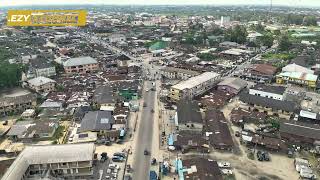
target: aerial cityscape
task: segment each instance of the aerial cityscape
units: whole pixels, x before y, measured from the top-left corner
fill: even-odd
[[[207,0],[192,1],[170,0],[105,1],[100,0],[86,1],[70,1],[4,0],[0,7],[0,174],[2,180],[218,180],[282,180],[319,179],[320,173],[320,2],[313,0],[253,0],[249,2],[240,0],[211,1]],[[28,16],[10,16],[9,10],[46,10],[50,11],[79,10],[86,12],[84,24],[63,26],[46,24],[13,26],[11,22]]]

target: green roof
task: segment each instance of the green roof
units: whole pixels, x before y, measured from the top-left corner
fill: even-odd
[[[167,43],[163,41],[159,41],[155,43],[149,47],[149,50],[152,51],[156,50],[165,49],[167,47]]]

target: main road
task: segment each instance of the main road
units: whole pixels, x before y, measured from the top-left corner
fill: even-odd
[[[156,95],[156,91],[154,91],[148,90],[148,92],[144,92],[144,102],[146,103],[146,107],[143,107],[143,108],[140,119],[137,138],[134,152],[133,173],[133,180],[145,180],[149,179],[149,174],[151,159],[150,155],[144,155],[144,150],[146,150],[150,153],[151,151],[152,147],[153,131],[154,117],[154,113],[150,111],[154,110],[154,107]],[[146,89],[150,89],[152,85],[150,81],[146,81]]]

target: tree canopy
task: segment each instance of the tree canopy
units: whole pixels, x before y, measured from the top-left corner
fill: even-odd
[[[248,34],[246,28],[243,26],[238,25],[231,29],[228,29],[225,34],[225,39],[233,42],[238,42],[236,43],[242,44],[246,42],[246,38]]]

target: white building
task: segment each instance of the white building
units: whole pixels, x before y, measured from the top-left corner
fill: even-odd
[[[126,39],[125,35],[121,34],[113,34],[109,36],[109,39],[110,43],[115,43],[122,42],[126,41]]]
[[[283,101],[285,98],[284,96],[286,88],[282,86],[269,86],[261,84],[259,84],[249,89],[249,94],[264,97],[279,100]]]
[[[53,177],[53,179],[63,179],[68,178],[73,179],[77,178],[80,179],[92,179],[88,177],[93,176],[93,162],[94,158],[95,146],[93,143],[73,144],[55,145],[33,146],[27,146],[18,156],[6,172],[2,178],[2,180],[35,179],[42,179],[43,175],[48,175],[47,179],[52,179],[49,177]]]
[[[188,79],[188,80],[183,81],[171,87],[170,90],[169,96],[172,100],[177,101],[181,99],[187,98],[190,99],[192,98],[200,95],[212,88],[217,82],[221,77],[220,74],[212,72],[206,72],[204,73],[199,75]]]

